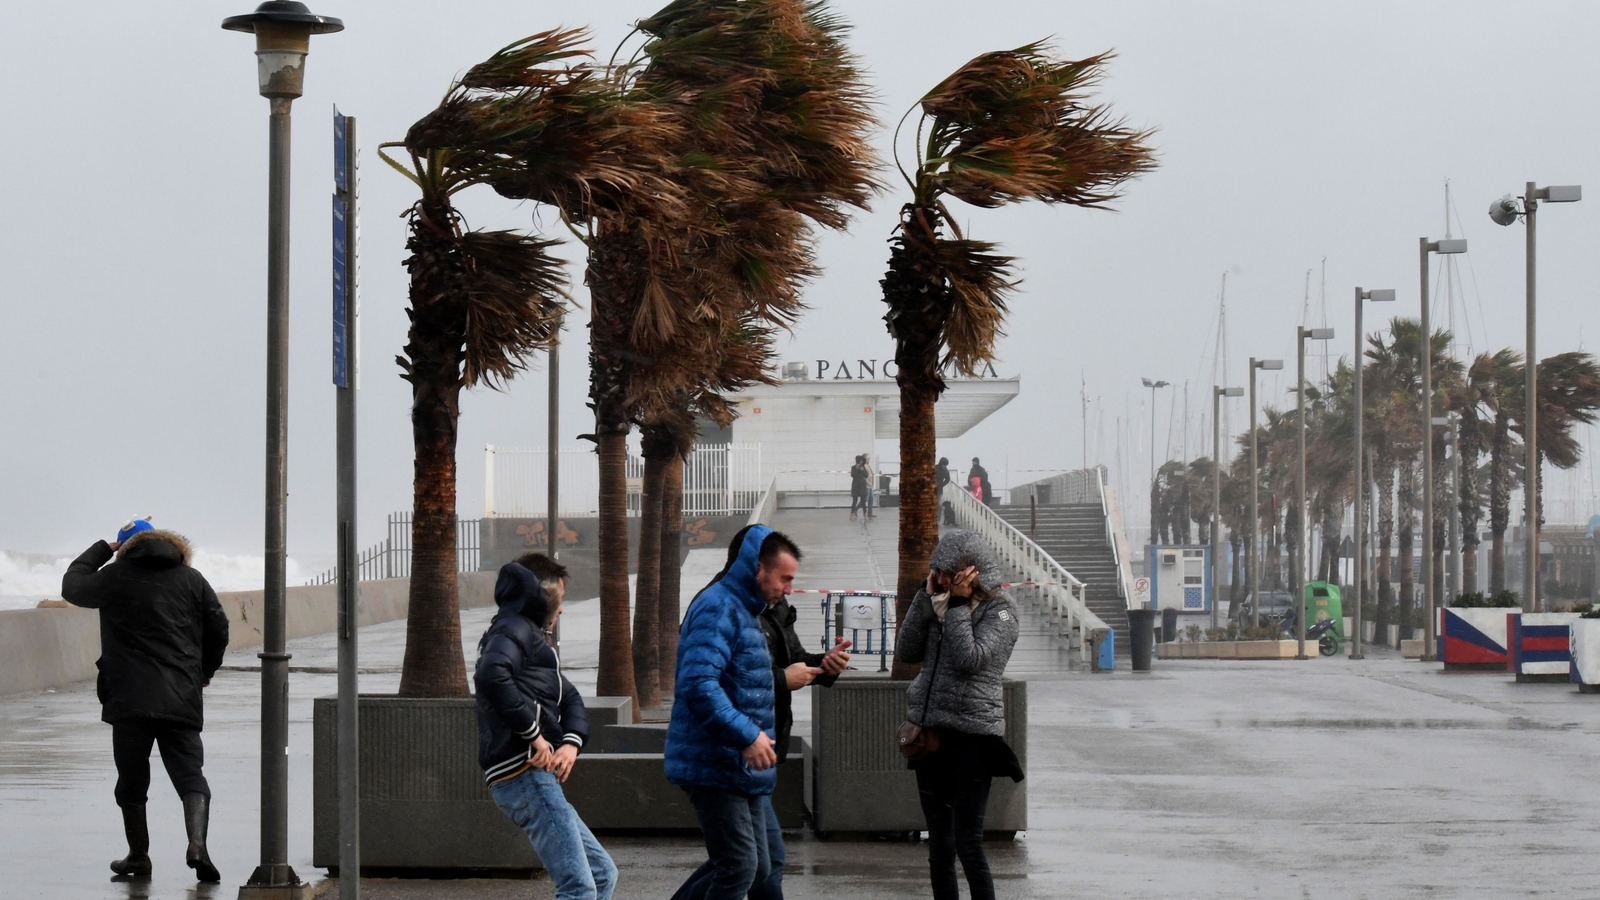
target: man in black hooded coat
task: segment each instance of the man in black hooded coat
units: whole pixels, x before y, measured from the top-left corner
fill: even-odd
[[[151,870],[146,810],[151,745],[159,745],[163,763],[182,801],[189,842],[185,860],[203,883],[221,881],[206,848],[211,790],[202,772],[204,752],[200,735],[203,725],[202,691],[222,662],[229,638],[229,621],[205,577],[189,566],[192,550],[183,536],[138,522],[124,530],[133,534],[113,544],[98,540],[69,566],[62,583],[62,596],[75,606],[99,609],[101,646],[97,692],[102,705],[102,720],[112,726],[113,757],[119,775],[113,795],[122,811],[129,855],[110,864],[113,872],[126,877],[149,877]]]

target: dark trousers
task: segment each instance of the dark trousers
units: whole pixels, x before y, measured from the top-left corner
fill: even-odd
[[[771,872],[768,826],[770,803],[766,797],[750,796],[715,788],[692,786],[685,789],[694,808],[707,846],[709,861],[689,877],[673,896],[672,900],[743,900],[753,887],[766,882]]]
[[[955,865],[958,857],[965,873],[972,900],[991,900],[995,897],[992,876],[983,847],[984,825],[991,780],[988,774],[974,776],[952,768],[930,768],[917,770],[919,797],[928,828],[930,873],[934,900],[958,900],[959,893]]]
[[[199,793],[210,799],[209,785],[202,773],[204,751],[199,731],[180,724],[155,720],[136,719],[116,723],[112,727],[113,757],[118,773],[114,796],[119,807],[145,806],[151,778],[149,757],[153,745],[158,746],[163,764],[179,796],[191,793]]]
[[[771,868],[771,872],[765,880],[756,882],[748,892],[748,900],[783,900],[782,880],[784,867],[786,863],[786,852],[781,828],[772,805],[770,796],[762,796],[765,809],[765,825]],[[710,860],[700,866],[674,897],[697,898],[704,896],[714,869]]]
[[[870,512],[868,495],[866,490],[858,488],[852,488],[852,499],[851,514],[854,515],[859,511],[864,512]]]

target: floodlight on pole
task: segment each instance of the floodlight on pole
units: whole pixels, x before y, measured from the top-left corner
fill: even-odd
[[[1538,572],[1540,561],[1540,544],[1538,515],[1540,472],[1538,444],[1538,364],[1536,330],[1536,227],[1538,202],[1576,202],[1582,199],[1581,185],[1567,185],[1540,187],[1529,181],[1525,186],[1521,214],[1525,224],[1525,345],[1524,446],[1525,452],[1524,483],[1525,547],[1522,607],[1525,612],[1541,611],[1543,605],[1538,593]],[[1506,227],[1515,222],[1519,215],[1516,201],[1509,194],[1492,204],[1489,213],[1494,222]]]
[[[1213,477],[1213,493],[1209,526],[1211,553],[1211,595],[1210,612],[1211,626],[1214,630],[1220,626],[1218,603],[1221,582],[1220,500],[1220,478],[1222,467],[1220,427],[1220,400],[1224,397],[1239,397],[1244,395],[1244,388],[1214,386],[1213,419],[1213,453],[1212,457]]]
[[[1397,293],[1392,289],[1364,289],[1358,286],[1355,290],[1354,316],[1355,334],[1355,363],[1353,375],[1353,388],[1355,400],[1354,433],[1354,473],[1353,477],[1354,517],[1353,539],[1355,556],[1355,598],[1351,659],[1365,659],[1362,651],[1363,631],[1363,605],[1366,586],[1365,519],[1365,499],[1362,465],[1364,453],[1363,432],[1363,391],[1364,351],[1363,300],[1375,302],[1394,302]]]
[[[1307,388],[1305,377],[1305,346],[1307,340],[1331,340],[1336,336],[1333,328],[1309,328],[1297,326],[1297,346],[1298,368],[1297,375],[1298,439],[1297,512],[1299,523],[1295,572],[1296,582],[1295,586],[1298,648],[1296,659],[1306,659],[1305,646],[1306,631],[1305,612],[1306,559],[1309,546],[1309,520],[1306,496],[1306,441],[1305,396]]]
[[[262,697],[260,796],[260,863],[240,892],[243,897],[310,898],[312,886],[301,881],[288,862],[288,664],[290,657],[286,647],[286,551],[288,351],[289,314],[291,105],[303,92],[304,64],[311,36],[344,30],[340,19],[311,14],[304,4],[290,0],[268,0],[250,14],[225,18],[223,29],[255,34],[259,93],[270,101],[267,278],[267,364],[265,522],[261,671]]]
[[[1437,616],[1437,593],[1434,582],[1434,473],[1431,423],[1433,419],[1432,338],[1430,318],[1431,294],[1429,286],[1430,252],[1442,255],[1460,254],[1468,251],[1465,238],[1430,241],[1425,237],[1419,239],[1421,363],[1422,418],[1424,439],[1422,448],[1424,549],[1421,568],[1424,594],[1424,641],[1422,661],[1436,660]]]
[[[1251,358],[1249,367],[1250,441],[1250,590],[1249,606],[1251,613],[1251,627],[1259,626],[1260,567],[1259,504],[1258,492],[1259,482],[1256,382],[1256,370],[1278,371],[1283,369],[1283,361],[1279,359],[1261,359]]]

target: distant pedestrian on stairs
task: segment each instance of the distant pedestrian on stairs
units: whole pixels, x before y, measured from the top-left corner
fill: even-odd
[[[152,746],[159,746],[162,762],[182,802],[188,838],[186,862],[201,883],[218,883],[221,877],[208,855],[207,838],[211,792],[202,771],[204,759],[202,691],[221,664],[229,641],[229,621],[207,579],[190,566],[192,551],[187,539],[173,532],[155,529],[146,517],[125,524],[114,542],[97,541],[72,563],[63,577],[62,596],[76,606],[99,610],[101,645],[97,694],[102,706],[102,720],[112,726],[112,755],[118,774],[114,795],[121,812],[130,851],[109,865],[118,878],[148,879],[152,874],[146,808]]]
[[[949,467],[949,461],[947,457],[941,457],[935,469],[936,487],[936,494],[940,499],[940,505],[943,525],[954,525],[953,508],[951,502],[943,499],[945,487],[953,483],[953,479]]]
[[[974,456],[968,475],[969,492],[973,494],[976,499],[991,507],[994,502],[993,494],[987,471],[980,463],[978,458]]]

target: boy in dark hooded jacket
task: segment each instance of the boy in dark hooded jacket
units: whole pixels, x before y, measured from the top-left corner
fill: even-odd
[[[162,761],[182,801],[189,843],[185,859],[202,883],[221,881],[206,849],[211,792],[202,770],[204,756],[202,691],[222,662],[229,638],[229,621],[206,577],[190,567],[191,551],[188,541],[176,533],[154,529],[148,519],[135,519],[120,529],[115,544],[99,540],[72,563],[63,577],[62,596],[76,606],[99,610],[101,643],[97,694],[102,704],[102,720],[112,726],[113,757],[118,773],[114,795],[122,813],[130,853],[110,866],[121,877],[148,878],[152,873],[146,807],[150,776],[149,757],[153,745],[159,745]]]
[[[586,710],[577,689],[560,673],[557,653],[544,636],[560,614],[567,569],[543,555],[533,552],[501,568],[494,593],[499,610],[479,643],[480,654],[474,674],[481,763],[492,798],[504,813],[526,833],[553,880],[558,900],[607,900],[615,889],[617,870],[615,864],[565,798],[560,785],[567,779],[589,734]]]

